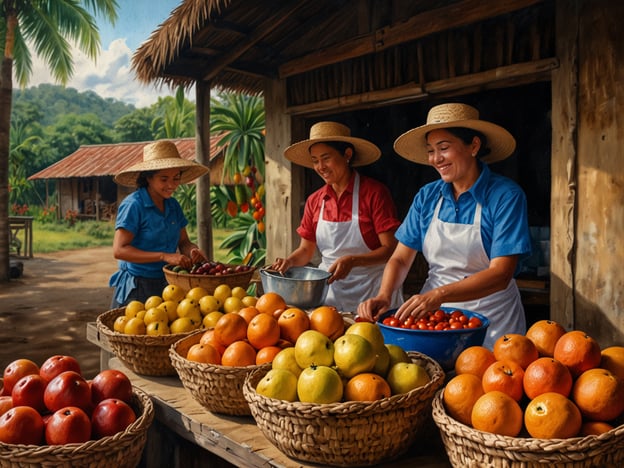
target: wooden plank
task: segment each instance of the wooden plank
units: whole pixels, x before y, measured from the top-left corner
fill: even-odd
[[[552,319],[560,323],[568,330],[574,329],[574,274],[572,261],[575,249],[577,170],[577,107],[578,71],[578,14],[576,1],[558,0],[556,4],[556,21],[557,55],[560,67],[552,72],[552,127],[553,139],[552,143],[551,190],[551,251],[550,260],[551,282],[550,311]]]
[[[544,0],[508,0],[504,2],[484,2],[480,0],[464,0],[451,5],[427,11],[402,22],[394,24],[344,42],[327,47],[285,63],[279,67],[279,77],[284,78],[364,55],[370,54],[433,34],[443,31],[481,21],[541,3]]]

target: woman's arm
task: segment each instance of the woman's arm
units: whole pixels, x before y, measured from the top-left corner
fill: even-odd
[[[506,288],[512,279],[518,260],[518,255],[496,257],[491,260],[488,268],[465,278],[459,281],[436,288],[425,293],[412,296],[398,309],[396,315],[399,320],[404,320],[411,316],[418,318],[448,302],[462,302],[477,299],[497,292]]]
[[[275,261],[271,266],[272,269],[282,273],[294,266],[303,266],[309,263],[315,253],[316,247],[316,243],[307,239],[301,238],[299,247],[292,252],[286,259],[278,258]]]
[[[180,253],[170,253],[155,251],[147,251],[139,249],[131,245],[134,236],[131,231],[121,228],[116,229],[113,241],[113,255],[115,259],[122,260],[133,263],[149,263],[161,261],[170,264],[179,265],[185,268],[190,268],[192,263],[190,258]]]
[[[180,232],[180,239],[178,243],[178,248],[181,253],[191,259],[191,263],[193,264],[206,261],[208,259],[203,252],[199,248],[196,244],[191,241],[188,235],[186,228],[182,228]]]

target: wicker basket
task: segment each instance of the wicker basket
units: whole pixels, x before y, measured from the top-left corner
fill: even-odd
[[[624,466],[624,425],[620,425],[610,431],[597,436],[578,437],[566,439],[543,439],[503,436],[476,430],[457,421],[446,413],[442,399],[443,389],[436,394],[432,404],[434,421],[439,428],[444,445],[450,461],[454,467],[505,467],[540,468],[561,467],[569,468],[576,467],[617,467]]]
[[[159,336],[145,335],[128,335],[114,331],[113,325],[116,318],[125,313],[125,308],[118,308],[106,312],[97,317],[96,324],[98,331],[107,337],[110,345],[115,355],[129,368],[138,374],[150,376],[166,376],[177,375],[171,363],[168,352],[171,345],[185,336],[189,336],[193,332],[185,333],[171,334]]]
[[[429,384],[406,393],[372,402],[357,402],[353,401],[330,404],[317,404],[283,401],[265,397],[254,391],[257,384],[267,371],[263,369],[252,372],[245,382],[244,393],[257,424],[267,439],[286,455],[299,460],[333,466],[361,466],[390,461],[407,451],[419,435],[419,431],[431,415],[431,401],[436,391],[443,384],[445,375],[439,364],[429,357],[417,352],[409,352],[411,359],[424,366],[431,378]]]
[[[194,362],[185,358],[189,348],[200,341],[203,332],[198,332],[188,337],[183,338],[170,347],[170,359],[184,386],[198,403],[211,412],[237,416],[251,416],[250,407],[244,397],[242,389],[246,376],[252,371],[258,369],[270,369],[271,365],[267,364],[242,367],[234,367]]]
[[[188,274],[175,272],[170,269],[170,264],[162,268],[166,279],[169,284],[173,284],[179,286],[187,291],[198,286],[205,288],[208,292],[213,292],[215,288],[221,284],[227,284],[230,288],[239,287],[247,289],[256,268],[251,268],[247,271],[223,275]]]
[[[139,463],[147,438],[147,431],[154,417],[154,409],[150,397],[135,386],[131,405],[139,417],[123,431],[111,436],[96,440],[91,440],[81,444],[51,445],[38,446],[32,445],[16,445],[0,443],[0,467],[22,468],[29,467],[33,468],[42,466],[76,468],[83,467],[95,468],[124,467],[135,468]]]

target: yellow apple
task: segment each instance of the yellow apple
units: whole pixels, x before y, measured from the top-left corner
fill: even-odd
[[[297,400],[297,377],[290,371],[283,369],[277,369],[273,368],[259,381],[256,387],[257,393],[266,397],[271,398],[293,402]]]
[[[334,343],[334,358],[335,364],[340,374],[349,379],[357,374],[365,372],[369,372],[374,368],[377,357],[370,342],[363,337],[356,334],[345,334],[337,339]]]
[[[302,370],[297,382],[297,394],[300,401],[319,404],[326,404],[338,402],[342,399],[344,386],[342,380],[337,371],[330,367],[324,366],[311,366]]]
[[[345,334],[356,334],[361,336],[368,340],[371,344],[376,353],[383,352],[382,349],[384,346],[384,339],[380,328],[376,323],[368,322],[356,322],[347,328]]]
[[[400,362],[391,366],[386,379],[392,390],[393,395],[406,393],[416,388],[423,386],[429,382],[430,378],[425,369],[421,366],[413,362],[406,363],[404,362]]]
[[[284,369],[290,371],[298,377],[301,373],[302,369],[297,363],[295,356],[295,348],[292,346],[280,350],[274,357],[272,363],[272,369]]]
[[[406,351],[400,346],[395,344],[386,344],[385,346],[389,352],[390,358],[389,369],[395,364],[399,362],[412,362],[408,355]]]
[[[376,355],[376,361],[372,372],[378,375],[385,377],[390,367],[390,355],[389,351],[385,345],[384,347],[380,349]]]
[[[313,365],[320,366],[330,366],[334,364],[334,344],[327,336],[315,330],[305,330],[298,338],[295,344],[295,358],[299,366],[303,369]]]

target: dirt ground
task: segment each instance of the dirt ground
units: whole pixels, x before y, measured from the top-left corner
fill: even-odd
[[[55,354],[69,354],[78,359],[84,375],[91,378],[99,371],[99,348],[86,340],[86,323],[95,321],[97,316],[109,309],[113,290],[108,287],[108,280],[116,269],[116,262],[112,255],[112,247],[103,247],[46,254],[37,254],[31,259],[20,259],[24,268],[22,277],[0,285],[0,370],[16,358],[28,358],[40,365],[48,357]]]

